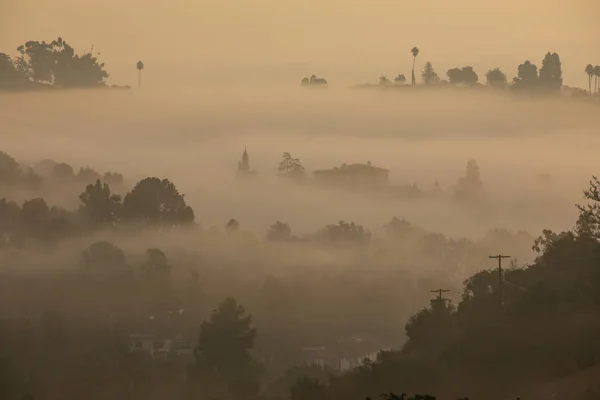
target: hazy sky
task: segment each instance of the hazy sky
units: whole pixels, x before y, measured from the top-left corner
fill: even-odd
[[[89,49],[93,45],[107,65],[113,83],[134,83],[136,78],[135,63],[140,59],[146,62],[148,80],[154,83],[172,80],[295,80],[314,72],[328,78],[331,82],[356,83],[376,80],[380,74],[410,73],[411,64],[410,47],[420,47],[419,65],[431,60],[442,76],[447,69],[466,64],[473,65],[481,76],[490,68],[500,66],[511,77],[515,75],[517,64],[527,59],[539,64],[547,50],[558,52],[562,57],[566,84],[585,86],[587,82],[583,69],[586,63],[600,64],[600,3],[596,0],[529,0],[525,1],[453,0],[406,1],[396,0],[168,0],[0,0],[0,51],[12,53],[19,44],[29,39],[49,40],[62,36],[79,50]]]

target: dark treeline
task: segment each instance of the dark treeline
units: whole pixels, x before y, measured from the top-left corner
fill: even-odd
[[[562,66],[560,56],[556,53],[548,52],[544,57],[539,68],[536,64],[528,60],[517,66],[516,75],[510,83],[507,78],[507,74],[498,68],[488,70],[485,74],[485,82],[488,87],[495,89],[509,89],[514,93],[560,94],[563,87]],[[444,84],[452,86],[483,86],[479,82],[483,80],[472,66],[459,66],[446,71],[447,80],[439,75],[430,61],[427,61],[419,74],[425,86]],[[598,80],[600,76],[600,67],[589,64],[584,68],[588,78],[589,87],[587,91],[575,88],[570,90],[571,95],[577,97],[588,95],[598,95]],[[379,86],[386,87],[404,87],[406,82],[405,74],[398,74],[392,82],[385,74],[379,78]],[[419,48],[413,48],[411,52],[415,61],[420,52]],[[415,67],[413,63],[412,78],[412,85],[418,84],[415,75]]]

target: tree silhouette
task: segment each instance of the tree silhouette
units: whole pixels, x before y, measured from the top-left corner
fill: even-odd
[[[427,86],[428,85],[438,82],[439,78],[437,74],[434,70],[432,65],[431,62],[427,62],[421,74],[421,76]]]
[[[594,67],[592,64],[588,64],[585,69],[586,74],[588,75],[589,93],[591,96],[592,92],[592,81],[595,74]]]
[[[102,177],[100,175],[98,172],[91,168],[87,167],[81,167],[78,172],[77,174],[77,178],[85,183],[94,182]]]
[[[403,85],[406,81],[406,78],[404,74],[398,74],[394,79],[394,81],[395,83]]]
[[[19,182],[22,176],[22,175],[19,163],[11,156],[4,152],[0,151],[0,185],[6,185],[6,186],[15,184]]]
[[[0,89],[6,88],[7,89],[16,89],[23,88],[30,84],[28,76],[26,74],[19,70],[15,62],[6,54],[0,52]]]
[[[53,60],[49,45],[45,42],[28,41],[23,45],[19,46],[17,49],[27,64],[27,72],[33,80],[35,82],[52,83],[53,79]]]
[[[416,58],[418,55],[420,51],[419,50],[417,47],[413,47],[411,50],[411,51],[413,58],[412,78],[412,85],[415,85],[416,83],[415,72],[415,68]]]
[[[560,91],[563,82],[562,75],[562,71],[560,58],[558,54],[548,52],[544,58],[539,73],[539,83],[541,87],[547,90],[556,92]]]
[[[25,224],[32,230],[34,235],[40,233],[40,230],[43,229],[44,224],[47,222],[50,209],[45,200],[41,198],[36,198],[29,200],[25,201],[22,206],[21,216]]]
[[[121,196],[111,193],[109,185],[105,183],[104,184],[98,179],[95,184],[91,184],[86,187],[85,191],[81,193],[79,197],[82,204],[79,211],[96,227],[103,225],[112,225],[117,222],[121,207]]]
[[[382,85],[389,85],[391,83],[389,79],[385,75],[381,75],[379,79],[379,84]]]
[[[69,164],[63,163],[56,163],[53,168],[53,173],[55,178],[61,181],[70,182],[74,180],[75,174],[74,169]]]
[[[138,71],[138,82],[139,86],[137,87],[141,88],[141,80],[142,70],[144,69],[144,65],[142,61],[138,61],[136,65]]]
[[[238,232],[239,232],[240,224],[234,217],[227,222],[225,229],[226,227],[226,232],[229,234],[234,234]]]
[[[514,78],[515,87],[521,89],[533,89],[537,87],[538,81],[538,71],[537,66],[529,61],[525,61],[523,64],[519,65],[518,70],[518,77]]]
[[[477,84],[478,80],[478,76],[471,66],[467,66],[462,68],[454,68],[447,71],[447,73],[450,83],[457,84],[466,84],[473,85]]]
[[[287,241],[291,239],[291,235],[292,231],[290,225],[283,222],[277,221],[275,224],[271,225],[268,232],[266,236],[268,240],[275,241]]]
[[[299,158],[293,158],[289,152],[284,152],[282,155],[282,160],[279,164],[277,169],[282,176],[295,180],[301,180],[305,178],[305,169],[301,163]]]
[[[85,266],[97,270],[123,270],[129,268],[126,261],[126,257],[122,249],[107,241],[101,241],[93,243],[83,254]]]
[[[447,75],[449,79],[450,83],[456,84],[457,83],[462,83],[462,71],[458,68],[454,68],[447,71]]]
[[[596,94],[598,94],[600,86],[599,84],[600,74],[600,66],[595,66],[594,69],[594,73],[596,85]]]
[[[144,179],[137,183],[131,192],[127,193],[123,201],[123,219],[133,222],[137,222],[146,223],[163,227],[170,227],[179,224],[190,223],[194,221],[194,213],[191,207],[186,204],[184,195],[180,194],[174,184],[166,179],[161,179],[154,177],[150,177]]]
[[[64,87],[87,87],[103,85],[105,80],[109,75],[104,69],[104,64],[99,62],[97,56],[93,55],[92,50],[81,55],[75,53],[74,49],[60,37],[50,43],[33,41],[29,41],[17,48],[23,61],[23,67],[34,81]]]
[[[409,344],[408,349],[411,346],[438,346],[443,344],[452,335],[452,331],[456,328],[453,321],[452,316],[454,308],[449,300],[441,298],[437,298],[430,301],[430,307],[422,310],[411,317],[405,326],[406,335],[409,339]]]
[[[600,180],[595,176],[593,176],[589,183],[589,187],[584,192],[585,198],[591,202],[584,206],[580,205],[577,205],[580,213],[579,219],[585,222],[591,236],[600,239]]]
[[[490,87],[495,88],[500,88],[504,87],[507,81],[506,73],[505,75],[499,68],[494,68],[496,69],[491,70],[486,73],[486,77],[487,83]]]
[[[213,311],[209,320],[202,322],[197,347],[195,351],[195,369],[198,374],[207,373],[226,381],[230,391],[236,392],[241,391],[250,395],[258,392],[257,379],[261,372],[260,368],[250,354],[255,342],[257,331],[252,326],[252,316],[245,313],[247,311],[232,298],[228,298],[219,304],[218,309]]]
[[[146,250],[147,260],[142,264],[141,268],[144,273],[147,277],[152,279],[157,278],[162,278],[168,275],[171,271],[171,267],[168,262],[166,254],[161,250],[157,248],[151,248]]]
[[[319,238],[323,243],[358,244],[368,244],[371,239],[371,233],[361,225],[358,225],[353,222],[349,223],[341,220],[338,224],[328,225],[319,233]]]

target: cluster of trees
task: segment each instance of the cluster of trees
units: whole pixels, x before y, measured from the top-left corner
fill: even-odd
[[[91,168],[87,167],[83,167],[76,171],[72,166],[66,163],[52,160],[44,160],[39,162],[32,167],[27,166],[20,163],[12,156],[4,152],[0,151],[0,187],[6,190],[11,189],[29,189],[34,191],[41,190],[45,187],[67,184],[72,184],[79,185],[91,182],[100,179],[109,184],[120,189],[123,187],[124,182],[122,174],[114,172],[106,172],[102,174]]]
[[[0,52],[0,88],[19,89],[30,87],[37,87],[41,85],[65,88],[96,87],[104,85],[108,74],[104,68],[104,64],[98,61],[98,56],[93,54],[93,48],[81,54],[77,54],[72,46],[60,37],[51,42],[29,41],[17,48],[19,56],[14,58]]]
[[[518,67],[518,74],[513,80],[512,88],[516,90],[541,91],[552,93],[559,92],[562,85],[562,69],[559,54],[547,52],[542,62],[542,66],[538,72],[538,67],[530,61],[526,61]],[[421,78],[426,85],[442,83],[469,85],[477,85],[479,81],[479,76],[471,66],[466,66],[449,69],[446,73],[448,80],[442,80],[429,60],[421,72]],[[507,84],[507,75],[498,68],[494,68],[485,74],[487,85],[494,88],[504,88]],[[597,67],[588,64],[586,71],[589,77],[590,93],[592,93],[592,78],[598,75]],[[413,57],[412,84],[416,84],[415,73],[415,63],[420,51],[417,47],[410,50]],[[388,85],[392,82],[383,74],[379,79],[380,85]],[[400,73],[394,83],[405,84],[405,76]]]
[[[237,399],[289,397],[295,400],[367,399],[388,392],[387,399],[431,399],[426,395],[405,396],[401,393],[433,393],[454,398],[463,395],[495,398],[518,390],[525,384],[554,378],[599,362],[600,348],[595,338],[600,334],[599,305],[600,273],[600,182],[594,178],[585,194],[591,203],[581,206],[575,230],[558,233],[546,231],[535,242],[526,233],[492,232],[481,241],[455,240],[419,228],[397,217],[384,226],[385,237],[374,242],[370,231],[359,225],[341,221],[304,238],[294,236],[290,224],[278,221],[267,231],[265,245],[286,250],[289,242],[295,248],[296,257],[252,260],[252,256],[262,253],[259,241],[253,241],[248,266],[226,258],[207,260],[210,249],[220,247],[206,236],[195,236],[194,246],[204,246],[200,251],[204,286],[195,269],[180,261],[175,263],[157,248],[148,248],[144,260],[129,262],[124,250],[108,241],[96,241],[84,250],[79,271],[46,278],[39,287],[18,271],[3,272],[3,283],[17,310],[23,299],[17,293],[29,293],[26,305],[39,300],[55,307],[44,323],[40,347],[21,347],[23,360],[37,359],[36,370],[48,371],[45,385],[58,378],[80,382],[83,396],[101,380],[112,393],[130,397],[168,386],[169,396],[180,392],[189,399],[204,396]],[[123,197],[113,194],[109,185],[97,179],[80,194],[80,207],[75,213],[48,206],[43,199],[32,199],[20,205],[5,199],[0,202],[1,247],[14,247],[22,236],[51,243],[79,224],[90,230],[126,225],[167,227],[192,224],[195,215],[171,181],[146,177]],[[182,370],[180,365],[133,359],[121,341],[150,316],[166,323],[161,327],[173,330],[173,314],[181,316],[187,332],[195,332],[208,304],[227,290],[252,306],[261,335],[253,326],[253,320],[235,300],[227,298],[201,326],[193,363]],[[381,352],[376,360],[343,374],[298,366],[275,381],[273,394],[265,385],[281,372],[282,367],[303,362],[298,349],[308,344],[327,343],[333,346],[341,336],[360,331],[393,343],[399,350]],[[401,347],[403,306],[407,295],[422,300],[434,287],[451,282],[457,271],[478,270],[491,251],[505,250],[514,256],[522,254],[519,246],[531,242],[540,255],[531,266],[517,268],[515,262],[498,281],[498,271],[488,270],[476,273],[464,282],[461,299],[457,306],[440,296],[406,322],[404,329],[408,341]],[[341,271],[307,264],[302,258],[313,243],[339,244],[357,259]],[[470,160],[464,177],[459,181],[458,192],[468,197],[482,189],[478,165]],[[294,274],[260,279],[266,265],[294,265]],[[281,174],[294,171],[299,161],[290,155],[284,156]],[[240,223],[232,218],[225,227],[229,237],[240,238]],[[398,260],[420,266],[412,273],[398,268]],[[5,378],[4,350],[0,347],[0,379]],[[110,315],[109,323],[99,324],[98,315]],[[215,282],[230,282],[229,286],[215,290]],[[68,371],[62,365],[86,365]],[[327,247],[333,255],[341,247]],[[339,309],[353,310],[345,316]],[[78,323],[93,327],[85,331]],[[260,289],[248,283],[259,281]],[[367,267],[367,275],[356,272]],[[73,314],[85,322],[73,320]]]
[[[210,280],[200,288],[198,275],[193,273],[174,284],[173,279],[187,270],[183,264],[174,269],[164,253],[156,248],[148,249],[146,257],[137,269],[133,269],[123,250],[108,241],[94,242],[83,252],[83,275],[63,275],[59,278],[51,278],[53,288],[64,298],[64,305],[55,305],[60,311],[47,328],[48,342],[34,349],[39,355],[52,350],[69,355],[69,360],[54,355],[54,365],[43,385],[65,373],[81,383],[83,396],[99,380],[106,382],[105,389],[131,396],[131,390],[138,394],[146,390],[164,393],[158,390],[168,385],[170,392],[181,390],[191,397],[206,393],[225,398],[256,398],[263,390],[268,371],[274,373],[272,361],[261,366],[256,360],[286,357],[300,364],[299,348],[308,343],[334,342],[349,332],[363,331],[401,341],[401,297],[413,290],[414,280],[403,271],[366,279],[345,271],[302,275],[298,256],[292,261],[297,273],[287,278],[269,278],[262,289],[255,288],[251,295],[234,290],[248,284],[232,283],[230,290],[247,299],[256,308],[263,338],[257,336],[248,317],[235,301],[228,300],[202,325],[194,363],[183,372],[174,365],[134,359],[119,345],[106,345],[135,329],[150,315],[169,323],[163,326],[173,328],[174,322],[167,317],[182,310],[187,332],[194,331],[208,301],[205,292],[210,290]],[[407,260],[402,251],[420,249],[424,257],[419,259],[419,276],[423,277],[429,262],[424,255],[435,257],[451,275],[457,266],[465,263],[465,254],[472,253],[477,260],[490,251],[486,245],[463,240],[455,241],[420,229],[403,220],[394,218],[384,227],[393,252],[390,263],[396,265],[398,259]],[[130,218],[123,214],[124,203],[100,182],[88,186],[81,196],[82,206],[79,213],[96,226],[110,226]],[[343,222],[327,227],[316,235],[329,243],[348,243],[354,249],[370,240],[370,233],[356,224]],[[147,199],[136,206],[143,210],[151,209],[167,212],[160,218],[152,218],[152,222],[160,225],[170,217],[170,207],[146,207],[164,192],[152,185],[157,191],[133,189],[131,199],[138,199],[143,193]],[[293,239],[291,226],[278,222],[271,227],[267,239],[279,242]],[[261,272],[257,265],[222,272],[211,281],[232,280],[231,273],[257,275]],[[98,343],[91,333],[81,338],[74,316],[84,319],[97,332],[106,332]],[[4,282],[11,282],[11,290],[28,293],[31,289],[27,279],[3,276]],[[67,372],[71,362],[83,362],[93,349],[98,349],[97,360],[90,366]],[[341,375],[336,391],[353,391],[350,375]],[[225,227],[230,235],[240,233],[240,223],[231,219]],[[17,215],[18,220],[37,222],[38,212]],[[300,384],[294,390],[294,398],[305,399],[307,389]],[[358,261],[361,267],[382,262],[382,258],[370,260],[362,256]],[[369,393],[377,394],[393,389],[373,383]],[[98,326],[98,315],[110,315],[112,323]],[[336,311],[343,307],[354,310],[347,316],[337,315]],[[228,262],[220,259],[215,261],[215,274]],[[40,210],[39,201],[33,201],[28,210]],[[34,298],[56,301],[55,297],[46,298],[41,291]],[[188,376],[182,389],[179,383],[181,374]],[[327,389],[327,398],[334,398],[333,386]],[[36,363],[35,371],[48,369]],[[345,287],[331,291],[343,281]],[[122,389],[119,385],[122,379],[128,383]],[[374,250],[377,254],[382,250],[379,244]],[[411,385],[401,390],[413,390]],[[139,213],[130,217],[138,220]],[[211,276],[204,272],[204,280]]]
[[[599,92],[600,84],[599,86],[600,70],[600,66],[596,65],[588,64],[585,69],[585,73],[588,75],[589,91],[589,95],[596,94],[596,96]]]
[[[149,226],[164,228],[194,223],[194,213],[191,207],[186,204],[184,197],[170,180],[151,177],[139,181],[124,197],[112,193],[109,185],[98,180],[93,184],[89,184],[80,195],[80,207],[75,213],[58,207],[50,207],[43,198],[35,198],[24,202],[21,206],[3,197],[0,201],[0,234],[3,246],[22,247],[28,238],[57,241],[86,231],[114,227],[118,225]]]
[[[164,228],[193,225],[195,217],[193,209],[186,203],[184,195],[180,194],[174,183],[166,179],[151,177],[141,180],[123,197],[112,190],[113,185],[123,188],[123,177],[119,174],[107,173],[102,177],[90,168],[81,168],[77,174],[69,164],[44,161],[31,168],[22,166],[6,153],[0,153],[0,186],[10,189],[26,183],[49,180],[49,184],[64,181],[79,185],[86,181],[91,181],[79,195],[78,209],[74,212],[51,205],[42,197],[36,197],[20,203],[3,198],[0,204],[1,237],[3,246],[24,247],[29,239],[39,242],[55,242],[83,232],[120,227],[154,227]],[[357,245],[370,243],[371,231],[358,224],[343,221],[326,226],[317,232],[299,237],[292,234],[292,228],[285,222],[278,221],[269,228],[266,236],[270,241]],[[480,199],[483,191],[479,173],[479,168],[473,159],[467,165],[465,177],[461,178],[456,189],[456,196],[463,200]],[[281,176],[294,182],[303,182],[306,178],[305,170],[300,160],[285,152],[277,169]],[[231,234],[240,231],[239,221],[231,219],[226,226],[226,231]],[[242,172],[250,173],[249,159],[246,152],[238,167]]]
[[[287,375],[296,377],[295,383],[287,382],[293,400],[326,399],[363,399],[391,392],[386,398],[408,398],[403,394],[398,396],[392,393],[436,393],[452,399],[465,394],[477,398],[503,398],[514,396],[534,386],[599,364],[600,345],[597,339],[600,329],[600,299],[598,295],[600,286],[600,183],[595,176],[585,194],[591,204],[579,207],[580,213],[574,230],[558,233],[546,231],[534,242],[534,248],[539,254],[535,262],[527,267],[510,267],[499,277],[498,270],[483,270],[465,280],[461,298],[457,306],[440,294],[430,302],[430,306],[413,315],[406,324],[405,331],[408,340],[400,350],[382,351],[374,362],[365,361],[364,365],[341,375],[326,370],[316,371],[312,368],[290,370]],[[572,398],[598,398],[599,394],[582,385],[573,388]],[[402,225],[402,221],[395,220],[392,225]],[[415,398],[433,398],[416,395]]]
[[[542,90],[550,92],[560,92],[562,85],[562,71],[560,58],[558,54],[549,52],[545,56],[542,62],[542,67],[538,70],[537,66],[529,61],[525,62],[518,67],[518,76],[513,81],[513,88],[520,90],[524,89],[529,90]]]

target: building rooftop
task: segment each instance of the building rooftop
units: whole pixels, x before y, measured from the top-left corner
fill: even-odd
[[[371,162],[366,163],[343,164],[339,167],[335,167],[331,169],[318,170],[314,172],[315,174],[324,173],[350,173],[348,174],[357,173],[386,173],[390,170],[371,165]]]

